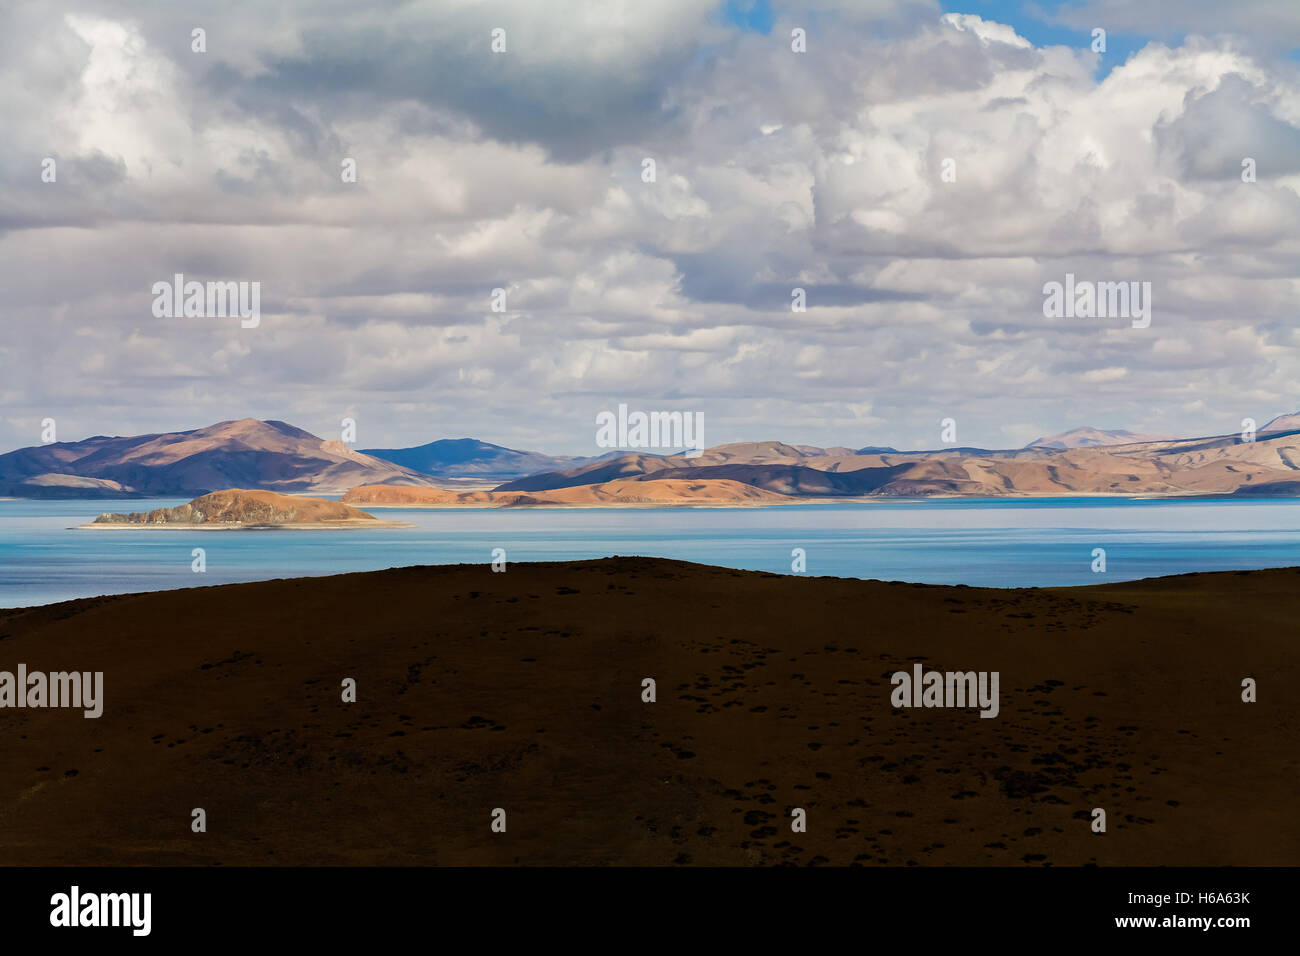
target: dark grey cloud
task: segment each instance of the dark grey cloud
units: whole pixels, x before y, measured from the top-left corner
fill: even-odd
[[[1300,117],[1294,123],[1276,114],[1278,103],[1262,101],[1267,94],[1238,73],[1223,77],[1218,87],[1211,91],[1197,90],[1188,92],[1183,112],[1176,118],[1157,124],[1154,129],[1158,143],[1175,155],[1185,176],[1196,179],[1241,180],[1243,158],[1255,159],[1257,177],[1271,179],[1300,172]]]

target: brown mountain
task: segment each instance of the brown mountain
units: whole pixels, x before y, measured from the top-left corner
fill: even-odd
[[[697,458],[631,455],[607,462],[538,475],[500,485],[495,491],[552,492],[557,489],[612,480],[732,480],[791,496],[1056,495],[1083,494],[1178,495],[1300,495],[1300,431],[1272,431],[1246,443],[1236,435],[1187,439],[1167,439],[1065,448],[1038,446],[1006,451],[959,448],[935,451],[811,454],[804,448],[772,442],[722,446],[707,450]]]
[[[1300,412],[1279,415],[1264,425],[1258,432],[1267,433],[1300,430]]]
[[[30,497],[109,497],[193,495],[234,487],[287,492],[339,493],[363,483],[428,484],[432,480],[410,469],[353,450],[341,441],[327,441],[286,423],[245,418],[188,431],[129,437],[96,437],[77,442],[63,442],[26,448],[0,456],[0,494]]]
[[[354,488],[342,497],[342,502],[380,507],[445,507],[458,506],[483,507],[574,506],[618,505],[623,506],[666,505],[723,506],[790,503],[797,499],[734,480],[653,480],[624,480],[571,486],[536,494],[525,491],[473,491],[461,492],[424,487],[377,485]]]

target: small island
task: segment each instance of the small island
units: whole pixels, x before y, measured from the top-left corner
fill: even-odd
[[[310,530],[323,529],[412,527],[411,523],[379,520],[372,515],[343,503],[326,499],[294,496],[262,490],[228,489],[206,494],[177,507],[125,514],[106,513],[78,529],[185,529],[189,530],[280,529]]]

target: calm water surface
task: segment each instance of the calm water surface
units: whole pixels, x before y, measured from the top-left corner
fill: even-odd
[[[792,548],[806,550],[808,574],[1001,587],[1087,584],[1197,571],[1300,566],[1300,500],[1184,501],[1056,498],[1048,499],[953,499],[727,509],[584,509],[544,510],[376,509],[377,517],[412,522],[416,528],[363,531],[79,531],[70,529],[106,510],[145,510],[182,504],[185,498],[130,501],[0,501],[0,607],[26,606],[88,596],[377,569],[416,564],[489,563],[493,548],[505,548],[510,562],[592,558],[613,555],[653,555],[745,569],[790,573]],[[1106,549],[1107,573],[1092,574],[1092,550]],[[193,573],[191,550],[205,548],[207,573]]]

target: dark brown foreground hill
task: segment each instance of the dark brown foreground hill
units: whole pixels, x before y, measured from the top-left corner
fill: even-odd
[[[105,715],[94,721],[73,710],[0,710],[0,864],[850,864],[881,865],[1300,864],[1300,829],[1294,821],[1300,742],[1297,669],[1300,569],[1192,575],[1088,588],[997,590],[766,575],[639,557],[590,562],[417,568],[93,599],[0,613],[0,670],[104,670]],[[893,710],[888,675],[917,661],[942,670],[1000,670],[1001,715],[981,720],[977,710]],[[790,808],[807,810],[808,833],[790,833]],[[1108,811],[1108,833],[1089,832],[1091,808]],[[1259,703],[1240,701],[1245,676],[1259,680]],[[360,701],[341,703],[340,681],[355,677]],[[641,702],[642,678],[658,680],[658,702]],[[191,809],[207,810],[208,832],[191,833]],[[507,810],[507,833],[490,832],[491,812]]]

